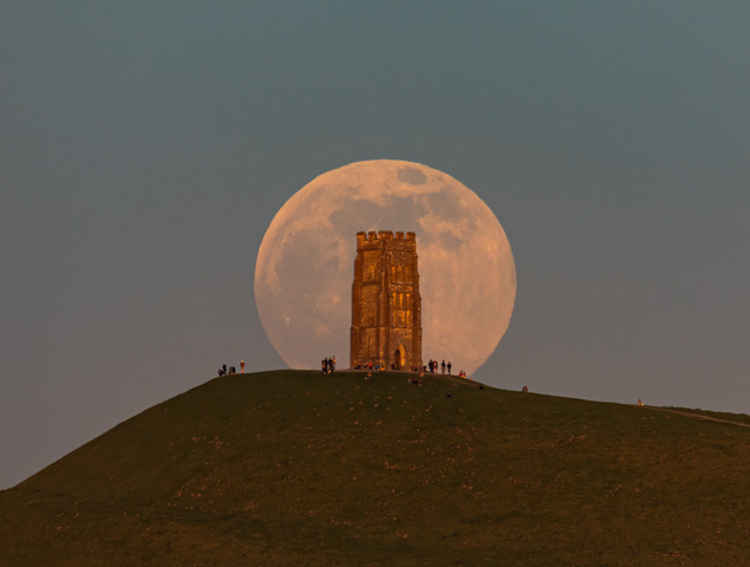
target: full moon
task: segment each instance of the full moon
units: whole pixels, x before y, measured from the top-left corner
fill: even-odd
[[[423,359],[451,360],[455,374],[462,368],[471,375],[493,352],[508,328],[516,295],[516,271],[510,244],[496,216],[475,193],[451,176],[423,164],[393,160],[360,161],[323,173],[296,192],[273,217],[259,248],[255,267],[254,294],[261,321],[270,342],[290,368],[318,368],[323,357],[335,355],[342,369],[349,363],[352,288],[357,231],[415,231],[422,302]]]

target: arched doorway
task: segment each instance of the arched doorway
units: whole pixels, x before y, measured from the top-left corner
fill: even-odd
[[[406,350],[403,345],[399,345],[399,346],[394,353],[394,364],[396,365],[396,369],[404,369],[406,365]]]

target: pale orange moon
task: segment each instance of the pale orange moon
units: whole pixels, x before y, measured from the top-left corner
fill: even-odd
[[[516,271],[510,244],[496,216],[476,194],[448,174],[418,163],[393,160],[359,161],[321,174],[295,193],[274,216],[261,242],[256,261],[254,287],[256,305],[267,336],[285,363],[291,368],[317,368],[324,356],[336,355],[339,368],[349,365],[351,313],[351,291],[357,232],[375,230],[412,231],[416,233],[422,302],[423,358],[452,361],[455,373],[464,368],[471,375],[493,352],[508,328],[516,295]]]

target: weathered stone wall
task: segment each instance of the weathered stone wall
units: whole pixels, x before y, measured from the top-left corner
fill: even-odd
[[[354,278],[352,288],[352,318],[350,359],[352,367],[365,364],[371,361],[390,368],[393,363],[408,369],[422,366],[421,347],[422,332],[421,323],[421,303],[415,234],[411,232],[382,232],[357,233],[357,254],[354,264]]]

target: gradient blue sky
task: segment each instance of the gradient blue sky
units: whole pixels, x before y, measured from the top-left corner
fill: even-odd
[[[127,417],[210,378],[219,363],[247,359],[251,371],[282,367],[260,325],[251,294],[255,256],[265,229],[280,205],[316,174],[356,160],[388,158],[418,161],[449,173],[475,191],[498,216],[510,238],[518,269],[518,299],[508,335],[477,376],[493,385],[602,400],[667,404],[746,412],[750,406],[748,338],[750,258],[748,172],[750,141],[750,51],[748,2],[344,2],[71,2],[4,2],[0,19],[0,241],[3,259],[2,360],[0,411],[0,487],[10,486]]]

